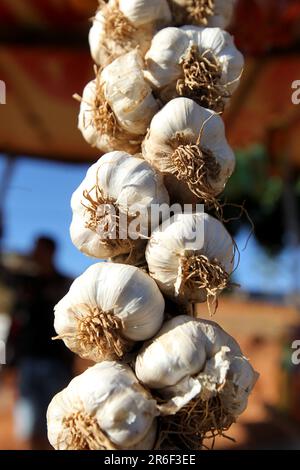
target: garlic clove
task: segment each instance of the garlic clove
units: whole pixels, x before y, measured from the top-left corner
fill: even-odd
[[[123,14],[137,27],[139,27],[148,23],[156,24],[160,25],[164,23],[170,23],[172,19],[170,10],[168,4],[167,0],[151,0],[151,2],[148,0],[134,0],[130,2],[126,0],[119,0],[119,7]]]
[[[181,29],[172,27],[168,27],[161,30],[154,36],[149,51],[146,53],[145,58],[146,67],[144,73],[145,77],[151,84],[154,88],[161,89],[177,80],[181,73],[180,61],[188,47],[190,42],[188,35]]]
[[[158,105],[152,94],[151,88],[144,79],[143,70],[143,62],[140,54],[138,50],[135,50],[122,56],[104,69],[101,75],[101,81],[104,86],[104,93],[107,100],[110,104],[114,113],[123,129],[133,134],[140,135],[146,133],[149,123],[158,110]]]
[[[172,386],[188,375],[193,375],[200,371],[204,365],[206,360],[205,345],[205,337],[202,331],[190,317],[179,316],[165,323],[159,333],[149,344],[144,346],[142,350],[138,355],[136,361],[135,369],[138,379],[149,387],[155,389],[159,389]]]

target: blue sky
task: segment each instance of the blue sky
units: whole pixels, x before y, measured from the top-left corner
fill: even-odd
[[[78,275],[93,262],[75,249],[69,238],[69,227],[71,219],[70,199],[73,192],[80,183],[86,172],[88,166],[52,163],[24,158],[19,160],[16,166],[5,206],[5,216],[4,249],[8,251],[18,251],[25,253],[30,250],[36,237],[41,234],[45,234],[55,237],[59,243],[59,249],[57,255],[57,263],[60,269],[67,274]],[[4,160],[0,157],[0,175],[3,175]]]
[[[52,163],[25,158],[20,158],[17,163],[5,206],[5,226],[4,249],[8,251],[17,251],[25,253],[30,250],[36,237],[41,234],[45,234],[55,237],[59,243],[59,249],[57,255],[57,265],[65,273],[72,276],[76,276],[83,272],[94,261],[79,253],[73,246],[69,237],[69,227],[71,219],[70,199],[72,194],[83,178],[87,169],[87,165],[73,165]],[[245,290],[252,290],[273,293],[287,293],[293,289],[296,275],[293,266],[295,255],[287,250],[276,259],[270,259],[259,246],[252,236],[245,251],[241,251],[241,259],[239,267],[236,273],[236,279]],[[239,236],[237,241],[241,250],[248,235],[247,231],[243,231]],[[3,174],[4,159],[0,156],[0,181]],[[300,274],[297,281],[300,288]],[[299,261],[299,252],[296,255]]]

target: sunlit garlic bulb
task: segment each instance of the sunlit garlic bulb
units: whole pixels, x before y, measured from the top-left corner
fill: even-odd
[[[127,255],[128,261],[133,262],[136,251],[143,252],[152,227],[156,224],[152,218],[152,206],[165,204],[165,213],[161,213],[162,221],[166,217],[169,200],[168,194],[163,184],[162,177],[146,162],[140,158],[134,157],[124,152],[112,152],[103,156],[89,169],[85,178],[72,196],[71,204],[73,215],[70,231],[73,243],[80,251],[89,256],[100,259],[114,258],[120,255]],[[157,223],[161,223],[158,218]]]
[[[180,315],[165,323],[157,336],[147,343],[137,356],[135,367],[136,375],[140,382],[152,390],[152,394],[158,399],[161,414],[167,417],[161,421],[161,432],[165,431],[168,437],[179,432],[180,438],[187,449],[201,449],[203,438],[221,435],[234,423],[236,419],[247,407],[248,398],[257,380],[258,376],[247,359],[243,355],[236,341],[214,322]]]
[[[170,194],[172,202],[189,203],[193,195],[207,204],[215,205],[217,196],[222,192],[235,167],[235,156],[226,139],[223,120],[215,113],[200,106],[192,100],[187,98],[177,98],[169,102],[152,120],[147,135],[142,144],[142,150],[143,158],[164,175],[166,186]]]
[[[152,38],[157,28],[163,27],[165,25],[171,24],[171,13],[166,0],[110,0],[107,4],[100,2],[100,7],[95,16],[92,27],[89,34],[89,42],[92,56],[96,64],[100,66],[105,66],[118,57],[138,47],[140,52],[143,57],[150,46]]]
[[[50,403],[47,414],[48,436],[51,445],[58,450],[149,450],[153,448],[156,437],[156,417],[158,413],[156,403],[145,389],[140,385],[131,369],[116,362],[103,362],[87,370],[82,374],[71,381],[67,388],[56,395]]]
[[[234,254],[234,245],[231,237],[221,222],[205,213],[185,213],[177,215],[164,223],[153,232],[146,250],[146,258],[150,274],[156,281],[162,292],[172,299],[180,303],[195,303],[207,301],[210,313],[214,313],[217,307],[217,297],[226,288],[230,286],[230,276],[233,270]]]
[[[78,124],[80,130],[88,143],[103,152],[122,150],[132,153],[139,152],[141,143],[152,118],[158,110],[158,104],[152,94],[151,88],[143,76],[143,64],[140,54],[136,49],[116,59],[116,60],[102,70],[97,71],[96,79],[87,84],[84,90],[82,98],[77,95],[74,96],[81,102]]]
[[[63,340],[66,346],[81,357],[97,362],[109,359],[121,359],[133,347],[136,342],[144,341],[154,336],[162,325],[164,312],[164,300],[155,282],[144,271],[132,266],[104,262],[93,265],[75,280],[66,296],[56,305],[54,326],[59,339]]]
[[[153,39],[151,46],[145,57],[146,65],[145,76],[152,85],[161,100],[165,103],[178,96],[184,96],[192,99],[202,106],[217,112],[223,112],[225,106],[229,101],[232,94],[238,86],[243,69],[244,61],[242,54],[235,47],[232,36],[219,28],[204,28],[189,26],[179,28],[169,27],[158,32]]]

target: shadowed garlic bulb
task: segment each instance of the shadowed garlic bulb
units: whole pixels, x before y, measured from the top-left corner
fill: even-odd
[[[72,196],[71,205],[73,213],[73,217],[70,229],[71,238],[75,246],[86,255],[96,258],[113,258],[123,254],[127,255],[128,261],[132,262],[136,256],[136,251],[144,252],[147,236],[150,226],[153,222],[151,218],[151,205],[169,203],[169,196],[162,182],[162,178],[148,163],[141,159],[130,155],[124,152],[113,152],[105,155],[90,167],[84,180]],[[163,221],[166,215],[162,215]]]
[[[234,254],[234,247],[232,239],[222,223],[207,214],[199,212],[194,214],[190,213],[180,214],[165,222],[153,232],[146,250],[146,258],[151,276],[157,283],[161,291],[167,296],[180,303],[194,303],[207,301],[210,312],[215,312],[217,305],[217,297],[226,287],[230,286],[230,276],[233,270]]]
[[[189,203],[193,195],[208,204],[215,205],[215,197],[222,192],[235,167],[235,156],[226,139],[224,125],[221,117],[211,111],[199,106],[196,102],[187,98],[176,98],[170,102],[152,119],[148,133],[142,144],[142,154],[145,159],[165,176],[165,183],[172,201],[176,202]]]
[[[177,96],[184,96],[192,99],[202,106],[217,112],[223,112],[226,104],[237,87],[242,73],[244,62],[243,56],[235,47],[232,36],[219,28],[204,28],[189,26],[179,28],[169,27],[158,32],[154,37],[150,48],[145,57],[146,65],[145,76],[156,91],[161,100],[166,103]]]
[[[171,13],[166,0],[109,0],[108,4],[100,3],[100,7],[95,16],[92,27],[89,34],[89,41],[91,54],[95,62],[100,66],[105,66],[118,57],[134,49],[138,46],[143,57],[150,46],[155,29],[171,23]]]
[[[75,96],[81,102],[78,125],[86,141],[103,152],[118,150],[123,150],[133,153],[139,152],[142,139],[146,132],[152,118],[158,110],[158,104],[152,94],[151,88],[144,78],[142,69],[143,63],[138,51],[134,50],[118,58],[104,69],[97,72],[96,79],[87,84],[84,90],[82,98]]]
[[[236,0],[169,0],[169,4],[173,15],[173,20],[176,25],[192,24],[213,27],[219,27],[225,29],[229,25],[231,21]]]
[[[154,280],[141,270],[132,266],[102,262],[90,267],[79,277],[74,281],[68,293],[55,307],[55,319],[54,326],[58,335],[57,339],[62,339],[67,347],[83,358],[98,362],[109,359],[122,358],[133,346],[135,342],[143,341],[154,336],[162,325],[165,305],[164,300]]]
[[[153,448],[156,437],[156,417],[158,413],[156,403],[146,391],[138,382],[132,370],[128,367],[115,362],[104,362],[88,369],[82,374],[71,381],[67,388],[56,395],[50,403],[47,414],[48,436],[51,445],[58,450],[149,450]]]
[[[222,434],[247,407],[248,398],[257,380],[258,376],[247,359],[243,355],[236,341],[214,322],[182,315],[174,318],[164,324],[157,336],[147,343],[137,356],[135,367],[136,375],[140,382],[153,390],[153,396],[159,397],[161,415],[167,415],[161,424],[161,432],[165,428],[168,435],[172,437],[172,432],[180,432],[182,440],[188,448],[196,449],[200,447],[203,438]]]

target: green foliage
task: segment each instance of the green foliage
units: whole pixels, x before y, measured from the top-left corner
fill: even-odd
[[[239,211],[237,207],[230,206],[230,203],[237,205],[244,205],[254,225],[256,238],[267,250],[271,254],[278,252],[283,248],[285,231],[284,220],[284,207],[283,202],[284,182],[281,177],[273,173],[269,157],[264,147],[260,146],[255,146],[247,151],[240,151],[236,153],[237,161],[237,165],[236,170],[225,190],[223,196],[224,201],[229,203],[224,212],[226,219],[235,219],[228,224],[228,228],[235,234],[242,226],[250,223],[244,215],[238,219]],[[295,188],[295,194],[300,204],[300,178],[295,179],[296,183]]]

